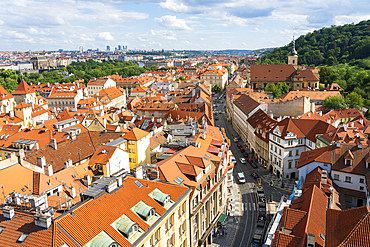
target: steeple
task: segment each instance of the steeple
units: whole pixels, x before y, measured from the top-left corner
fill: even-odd
[[[291,55],[296,56],[297,56],[297,51],[295,49],[295,45],[294,34],[293,36],[293,44],[291,52]]]
[[[294,34],[293,37],[293,44],[292,49],[288,57],[288,64],[290,65],[297,66],[298,64],[298,55],[296,50],[295,49],[295,45]]]

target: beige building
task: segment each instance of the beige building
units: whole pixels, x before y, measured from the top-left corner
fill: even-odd
[[[207,80],[212,85],[212,89],[215,85],[219,85],[221,89],[224,89],[226,87],[228,80],[228,73],[227,69],[223,68],[219,69],[217,68],[213,68],[208,70],[207,70],[200,75],[200,79],[203,80]]]
[[[156,246],[161,247],[172,246],[185,247],[189,246],[190,241],[188,221],[189,211],[188,203],[191,189],[177,185],[140,179],[128,176],[117,176],[98,180],[94,182],[94,187],[81,194],[84,199],[82,204],[74,208],[54,221],[56,229],[53,235],[55,246],[82,246],[86,247],[101,246],[131,246],[147,247]]]
[[[37,104],[38,100],[37,101],[36,91],[32,88],[23,80],[22,80],[15,91],[11,94],[14,96],[15,101],[17,105],[23,103],[32,104]]]
[[[224,174],[226,166],[220,162],[220,157],[193,146],[189,146],[173,155],[169,158],[158,163],[156,168],[151,169],[151,175],[152,179],[158,178],[171,183],[180,184],[191,188],[192,192],[189,204],[189,222],[190,246],[210,246],[212,242],[212,231],[219,226],[217,224],[225,209],[227,202],[227,194],[226,190],[227,184]]]
[[[9,93],[0,85],[0,113],[8,113],[12,111],[15,105],[15,103],[14,96]]]
[[[100,91],[104,89],[112,87],[116,87],[116,82],[110,78],[108,77],[104,77],[102,78],[91,78],[89,82],[87,84],[88,95],[91,96],[95,95],[96,94]]]

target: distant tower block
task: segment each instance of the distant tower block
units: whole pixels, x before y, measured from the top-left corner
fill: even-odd
[[[289,56],[288,57],[288,64],[290,65],[297,66],[298,64],[298,58],[297,51],[295,49],[295,44],[294,35],[293,37],[293,44],[292,49]]]
[[[110,51],[110,46],[107,46],[106,50],[109,51]]]
[[[83,46],[80,46],[79,48],[79,52],[82,53],[83,53]]]
[[[121,49],[121,45],[118,45],[118,49],[120,52]]]

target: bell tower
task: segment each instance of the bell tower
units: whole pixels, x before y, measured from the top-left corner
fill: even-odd
[[[295,49],[295,44],[294,35],[293,37],[293,44],[292,49],[289,56],[288,57],[288,65],[298,66],[298,58],[297,51]]]

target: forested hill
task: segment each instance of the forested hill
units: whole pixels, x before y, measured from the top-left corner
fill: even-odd
[[[357,24],[348,24],[341,26],[333,26],[329,28],[323,28],[299,37],[296,41],[296,47],[299,57],[299,65],[317,66],[324,65],[330,66],[340,63],[355,63],[357,59],[362,59],[370,56],[370,20],[367,21],[363,21]],[[292,47],[292,42],[284,47],[277,48],[266,55],[259,59],[258,63],[269,64],[287,64],[287,57]]]

